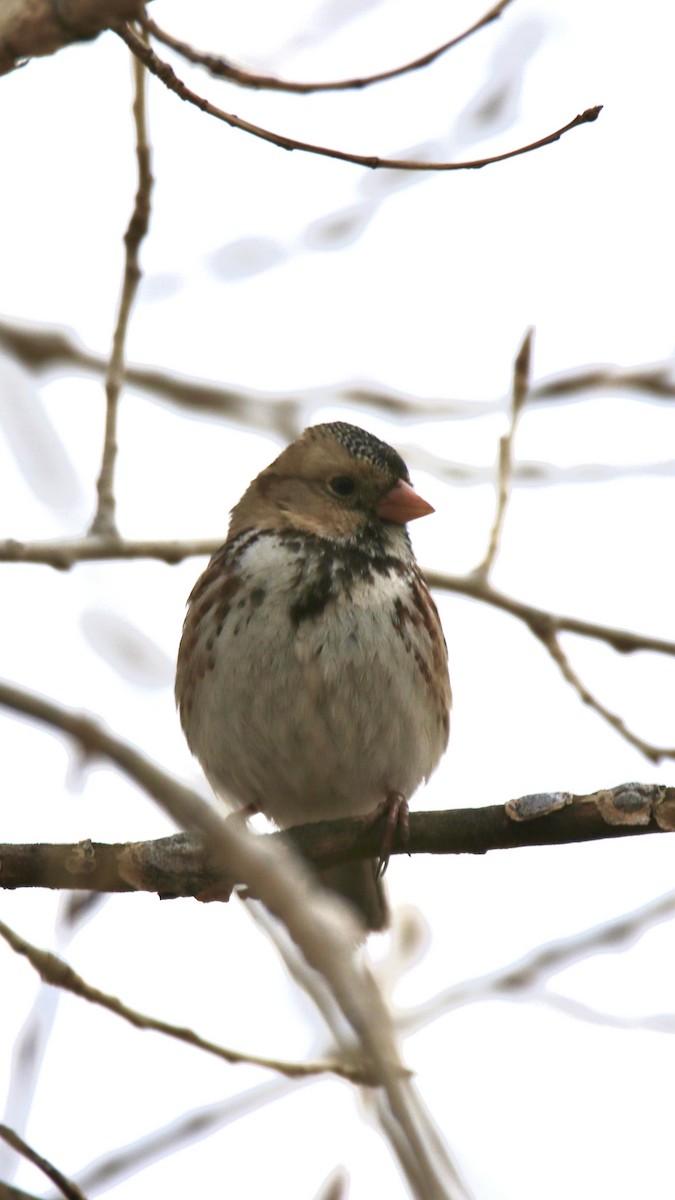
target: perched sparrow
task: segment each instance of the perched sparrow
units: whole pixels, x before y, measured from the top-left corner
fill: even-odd
[[[405,523],[434,510],[412,489],[406,465],[395,450],[364,430],[342,421],[310,427],[253,481],[233,511],[228,537],[192,590],[178,657],[176,696],[187,741],[215,791],[250,811],[261,811],[281,826],[384,811],[405,821],[408,799],[436,767],[448,742],[450,697],[446,647],[437,611],[413,555]],[[351,901],[368,929],[382,929],[387,923],[387,906],[375,861],[333,867],[320,873],[325,884]]]

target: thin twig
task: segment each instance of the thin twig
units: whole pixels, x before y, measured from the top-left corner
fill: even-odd
[[[102,460],[97,485],[97,508],[89,531],[94,535],[115,536],[117,532],[115,512],[114,476],[118,449],[117,438],[117,420],[120,394],[125,374],[125,343],[130,316],[141,278],[139,250],[149,228],[153,179],[151,171],[151,156],[147,133],[146,102],[146,71],[137,55],[133,55],[134,94],[133,111],[136,144],[137,186],[133,211],[124,237],[125,249],[125,263],[122,289],[105,384],[106,398],[106,417]]]
[[[533,633],[547,650],[559,669],[563,677],[572,687],[582,701],[602,718],[627,742],[633,746],[650,761],[656,764],[665,759],[675,759],[675,747],[661,747],[648,742],[632,731],[618,714],[599,701],[584,683],[573,667],[557,636],[551,629],[545,626],[540,628],[531,627]]]
[[[247,88],[273,90],[299,94],[364,88],[370,85],[389,80],[425,67],[484,27],[499,18],[511,0],[500,0],[468,29],[431,51],[401,66],[370,75],[329,82],[295,82],[249,71],[220,56],[197,50],[189,44],[164,31],[149,17],[145,16],[141,22],[146,32],[193,64],[205,67],[211,75]]]
[[[221,109],[190,89],[175,73],[169,65],[158,57],[135,33],[129,24],[120,23],[113,26],[114,30],[152,73],[180,98],[228,125],[288,151],[296,150],[351,163],[373,169],[387,168],[408,171],[448,171],[477,169],[533,151],[555,142],[572,129],[596,120],[602,108],[601,104],[588,109],[551,134],[519,148],[482,159],[462,162],[426,162],[415,160],[390,159],[378,156],[361,155],[298,140],[254,124]]]
[[[80,1188],[48,1160],[38,1153],[31,1147],[14,1131],[5,1125],[0,1123],[0,1137],[15,1150],[45,1174],[59,1189],[67,1200],[87,1200]]]
[[[28,543],[23,543],[13,539],[0,542],[0,562],[18,562],[48,565],[58,570],[68,570],[81,562],[131,560],[150,558],[174,565],[191,557],[211,556],[222,544],[223,539],[153,540],[128,540],[108,535],[103,537],[90,536],[78,538]]]
[[[0,934],[15,952],[26,958],[38,973],[43,982],[78,996],[115,1014],[139,1029],[152,1030],[205,1051],[231,1064],[244,1064],[262,1067],[291,1078],[331,1073],[353,1082],[365,1084],[374,1082],[367,1072],[355,1067],[330,1060],[304,1063],[286,1061],[232,1050],[202,1037],[191,1029],[174,1025],[139,1012],[117,998],[94,987],[81,978],[67,963],[56,955],[32,945],[0,920]]]
[[[487,581],[499,551],[513,479],[515,435],[520,415],[527,400],[530,382],[533,330],[529,329],[526,333],[514,362],[511,396],[509,427],[507,433],[499,439],[497,495],[494,517],[485,556],[472,573],[480,580]]]
[[[675,655],[675,641],[636,633],[606,625],[552,612],[521,601],[470,575],[456,575],[427,569],[423,572],[429,586],[435,589],[464,595],[505,612],[524,622],[537,636],[548,629],[555,632],[576,634],[583,637],[604,642],[620,653],[631,653],[641,651],[650,651],[671,656]]]

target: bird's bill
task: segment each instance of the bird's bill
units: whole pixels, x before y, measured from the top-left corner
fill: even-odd
[[[379,518],[393,521],[402,524],[435,512],[434,508],[425,500],[417,494],[412,486],[403,480],[399,480],[376,506],[376,514]]]

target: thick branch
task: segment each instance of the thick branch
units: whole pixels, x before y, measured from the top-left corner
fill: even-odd
[[[560,792],[523,797],[504,805],[411,814],[409,839],[406,844],[397,835],[392,854],[483,854],[491,850],[575,843],[675,830],[675,789],[660,785],[630,783],[580,797]],[[0,888],[34,887],[115,892],[144,891],[167,897],[189,896],[205,900],[226,900],[240,880],[215,867],[194,835],[177,835],[145,842],[114,844],[101,843],[0,845]],[[287,832],[261,836],[274,842],[288,840],[309,861],[319,868],[377,856],[383,835],[379,824],[368,824],[365,817],[301,825]]]
[[[140,17],[144,6],[142,0],[65,0],[58,4],[51,0],[3,0],[0,4],[0,75],[7,73],[34,57],[49,55],[71,43],[95,38],[113,23]]]

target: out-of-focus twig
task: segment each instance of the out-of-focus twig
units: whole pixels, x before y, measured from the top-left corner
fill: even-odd
[[[26,1143],[19,1135],[5,1125],[0,1124],[0,1137],[15,1150],[45,1174],[58,1188],[67,1200],[85,1200],[84,1195],[78,1186],[64,1175],[60,1170]]]
[[[515,436],[519,418],[527,399],[530,382],[531,360],[533,330],[529,329],[526,333],[514,362],[509,425],[507,433],[502,436],[499,443],[497,493],[494,517],[484,557],[472,573],[478,580],[487,581],[499,550],[513,478]]]
[[[0,920],[0,934],[15,952],[26,958],[38,973],[43,982],[76,995],[117,1015],[137,1028],[152,1030],[205,1051],[231,1064],[246,1064],[262,1067],[291,1078],[328,1073],[332,1073],[354,1082],[365,1084],[372,1081],[364,1071],[352,1066],[329,1060],[313,1063],[292,1062],[235,1051],[203,1038],[192,1030],[157,1019],[132,1008],[117,998],[90,985],[63,960],[51,952],[43,950],[31,944]]]
[[[332,82],[302,82],[285,80],[275,77],[249,71],[220,56],[201,51],[161,29],[152,19],[146,16],[141,22],[146,32],[191,63],[205,67],[211,75],[247,88],[273,90],[301,94],[330,91],[357,89],[392,79],[428,66],[445,53],[500,17],[511,0],[501,0],[466,30],[433,50],[401,66],[377,73]]]
[[[543,987],[549,979],[575,963],[596,954],[624,952],[629,949],[647,932],[660,922],[672,920],[675,915],[675,891],[671,891],[632,911],[613,918],[602,924],[561,939],[547,943],[527,953],[515,962],[489,973],[446,988],[421,1004],[404,1012],[399,1019],[400,1032],[407,1035],[424,1027],[456,1008],[490,998],[540,999],[546,1003],[551,994]]]
[[[132,365],[126,368],[125,383],[188,412],[220,416],[242,427],[285,436],[286,426],[295,426],[323,405],[375,410],[392,419],[412,418],[416,421],[477,419],[505,411],[504,399],[475,400],[441,397],[421,397],[372,383],[325,384],[309,389],[298,389],[290,393],[277,393],[214,383],[155,367]],[[675,397],[675,360],[624,368],[613,365],[576,368],[530,385],[528,409],[538,405],[584,401],[589,394],[625,392],[638,401],[673,401]],[[108,360],[81,346],[74,335],[57,327],[29,324],[0,317],[0,344],[29,370],[39,374],[63,367],[104,375]]]
[[[150,71],[180,98],[228,125],[288,151],[296,150],[338,160],[373,169],[392,169],[417,172],[424,171],[442,172],[477,169],[540,149],[555,142],[573,129],[596,120],[602,109],[601,104],[588,108],[554,132],[518,148],[481,159],[462,162],[428,162],[417,160],[393,159],[372,155],[362,155],[299,140],[275,132],[247,121],[218,107],[196,93],[177,77],[169,64],[160,59],[137,35],[128,23],[119,23],[113,28]]]
[[[267,1105],[282,1100],[303,1086],[316,1085],[317,1080],[309,1078],[296,1079],[274,1078],[221,1101],[180,1113],[179,1117],[131,1142],[109,1150],[77,1172],[80,1183],[92,1196],[110,1188],[148,1168],[155,1162],[170,1156],[203,1139],[212,1136],[217,1130],[246,1117]]]
[[[137,187],[133,210],[124,238],[125,248],[125,266],[120,300],[105,384],[106,398],[106,416],[102,460],[97,485],[97,506],[90,531],[93,535],[114,536],[117,532],[115,517],[114,475],[118,449],[117,440],[117,420],[120,394],[124,379],[125,345],[130,316],[141,278],[140,259],[140,246],[148,231],[150,219],[152,183],[151,158],[147,132],[146,105],[146,71],[139,58],[135,54],[132,58],[134,81],[133,111],[136,143]]]

